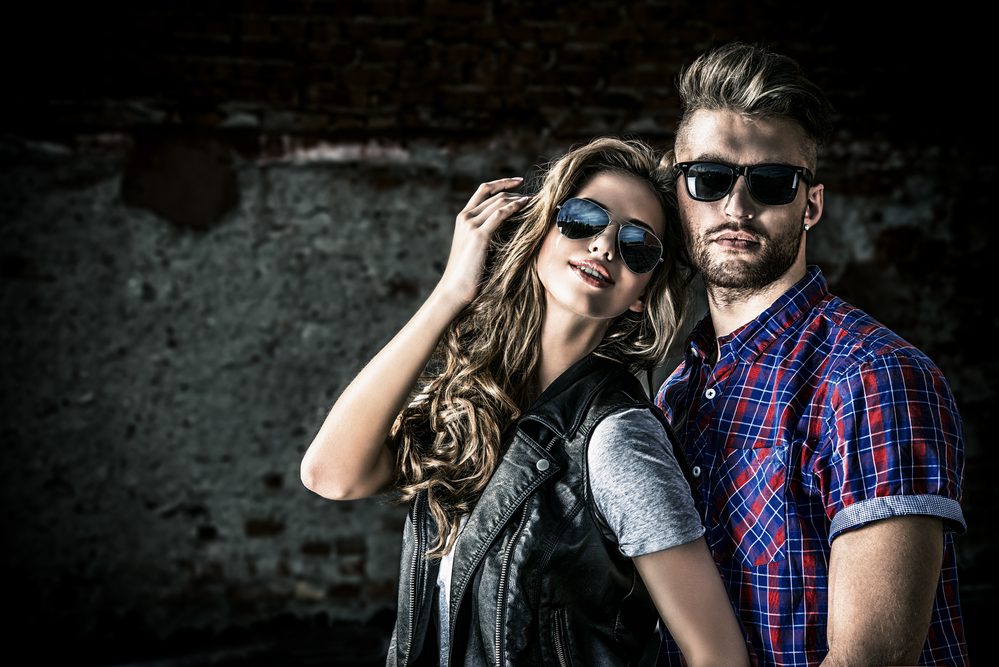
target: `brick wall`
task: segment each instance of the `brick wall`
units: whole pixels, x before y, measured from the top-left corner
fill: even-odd
[[[785,3],[766,1],[738,7],[718,5],[693,9],[671,1],[558,3],[371,0],[367,2],[333,0],[235,1],[207,3],[153,1],[144,3],[104,3],[57,8],[27,5],[16,8],[2,30],[9,104],[4,111],[19,127],[44,132],[168,125],[229,130],[244,128],[345,137],[491,136],[501,129],[560,138],[579,138],[607,132],[670,136],[677,110],[671,83],[680,65],[709,44],[735,39],[767,42],[795,56],[831,94],[842,115],[841,130],[920,143],[934,142],[967,128],[946,123],[951,96],[960,99],[986,59],[974,23],[955,16],[908,18],[904,29],[891,29],[895,16],[880,21],[849,10],[846,5],[788,10]]]
[[[828,209],[808,248],[839,294],[871,312],[929,353],[946,372],[962,409],[968,440],[966,513],[972,528],[959,541],[965,600],[976,611],[995,591],[986,568],[996,549],[985,522],[997,505],[987,474],[996,460],[986,437],[996,363],[983,354],[996,319],[974,288],[987,285],[996,234],[984,215],[997,168],[976,130],[987,104],[967,105],[986,44],[973,25],[946,18],[897,25],[836,7],[788,10],[783,2],[693,9],[682,3],[362,2],[252,2],[110,3],[63,8],[19,6],[2,28],[6,98],[0,153],[0,255],[5,465],[0,470],[5,541],[4,565],[20,610],[17,628],[44,627],[105,660],[131,660],[198,644],[191,638],[248,628],[320,622],[329,651],[351,644],[345,624],[376,623],[375,640],[359,644],[377,664],[381,632],[394,609],[401,508],[374,501],[330,503],[308,493],[297,480],[299,459],[337,393],[417,307],[440,273],[454,217],[479,181],[524,172],[572,144],[598,134],[633,134],[667,146],[678,114],[672,77],[697,51],[729,38],[768,42],[794,56],[828,89],[841,118],[835,140],[823,159]]]

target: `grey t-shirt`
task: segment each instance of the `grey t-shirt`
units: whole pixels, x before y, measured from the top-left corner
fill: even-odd
[[[591,436],[588,452],[590,484],[597,509],[617,539],[620,552],[627,557],[636,557],[688,543],[702,536],[705,530],[694,504],[690,489],[675,457],[663,426],[646,408],[630,408],[607,417],[597,425]]]

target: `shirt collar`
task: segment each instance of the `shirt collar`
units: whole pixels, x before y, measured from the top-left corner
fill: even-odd
[[[819,267],[812,265],[807,268],[805,276],[796,283],[753,320],[720,339],[721,357],[732,354],[745,361],[751,361],[762,352],[778,337],[829,294],[827,283]],[[694,328],[688,338],[687,355],[693,354],[703,359],[710,357],[715,341],[715,335],[710,315],[706,315]]]
[[[693,328],[687,339],[687,348],[685,352],[686,358],[690,361],[695,357],[700,359],[703,362],[712,354],[715,343],[715,337],[713,325],[709,314],[706,314]]]

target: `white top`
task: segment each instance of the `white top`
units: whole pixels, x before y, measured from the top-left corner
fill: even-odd
[[[437,578],[439,617],[439,661],[440,667],[448,667],[448,649],[450,645],[449,636],[449,613],[451,578],[456,541],[450,551],[441,558]],[[460,539],[461,532],[465,526],[468,516],[464,515],[460,518],[458,539]]]

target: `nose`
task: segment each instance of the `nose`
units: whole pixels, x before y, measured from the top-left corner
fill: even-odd
[[[744,175],[737,175],[731,191],[725,201],[724,211],[727,217],[735,219],[749,219],[754,217],[755,213],[756,203],[749,191],[748,184]]]
[[[612,261],[614,257],[615,244],[617,231],[617,222],[612,222],[591,239],[589,246],[590,252],[599,256],[606,256],[608,261]]]

